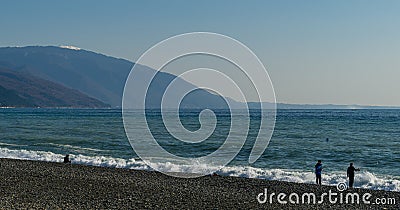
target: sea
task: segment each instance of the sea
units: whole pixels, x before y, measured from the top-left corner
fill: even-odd
[[[277,109],[274,132],[268,146],[262,156],[254,163],[249,163],[249,155],[259,126],[251,126],[247,139],[243,147],[230,163],[216,171],[220,175],[306,183],[315,183],[314,166],[318,160],[322,160],[323,168],[322,183],[328,185],[335,185],[346,182],[346,169],[351,161],[360,170],[355,177],[355,187],[394,191],[400,191],[400,110],[392,109],[333,109],[329,110],[319,109]],[[55,162],[62,162],[64,156],[69,153],[73,163],[105,167],[150,170],[161,168],[165,171],[173,172],[196,173],[192,168],[182,167],[169,162],[152,163],[151,167],[142,160],[134,151],[125,132],[121,109],[56,109],[34,108],[1,108],[0,113],[0,158],[22,159]],[[221,146],[229,132],[229,114],[220,109],[216,128],[206,143],[193,145],[189,143],[178,141],[168,134],[168,130],[163,127],[161,114],[155,111],[147,113],[148,121],[155,137],[161,136],[160,145],[169,152],[182,157],[199,157],[209,154]],[[180,114],[182,125],[191,130],[200,129],[199,110],[183,110]],[[260,118],[256,112],[252,114],[252,119]],[[200,167],[214,167],[206,164]]]

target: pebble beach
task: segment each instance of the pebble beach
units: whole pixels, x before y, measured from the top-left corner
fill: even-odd
[[[400,192],[386,191],[377,191],[365,189],[352,189],[341,192],[334,186],[319,186],[311,184],[304,184],[235,177],[209,176],[187,179],[168,176],[158,172],[88,166],[84,165],[24,160],[0,159],[0,209],[329,209],[400,209]],[[292,192],[297,194],[308,193],[314,193],[318,196],[329,191],[339,193],[357,193],[361,196],[367,193],[371,194],[368,204],[363,203],[360,196],[360,203],[340,203],[339,196],[336,203],[329,202],[327,196],[323,203],[300,203],[288,203],[288,197]],[[396,204],[375,204],[376,197],[395,200]],[[287,203],[279,203],[275,196],[280,193],[284,193],[288,196],[282,198]],[[276,194],[270,203],[269,198],[272,193]],[[265,199],[265,189],[267,189],[267,199]]]

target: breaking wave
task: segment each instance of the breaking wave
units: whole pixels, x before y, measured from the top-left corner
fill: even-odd
[[[197,168],[193,169],[191,165],[186,167],[168,162],[166,163],[150,163],[151,167],[142,161],[135,159],[125,159],[112,157],[98,156],[71,155],[71,159],[73,163],[87,165],[116,168],[124,168],[140,170],[151,170],[156,169],[160,171],[171,172],[194,173],[198,173],[207,167],[213,167],[205,164],[199,164]],[[248,166],[227,166],[216,172],[223,176],[229,176],[264,179],[302,183],[314,183],[315,179],[313,172],[306,171],[292,170],[282,169],[270,169],[256,168]],[[366,171],[356,174],[356,179],[355,187],[377,190],[400,191],[400,181],[399,177],[381,176]],[[62,162],[64,155],[43,151],[17,150],[13,150],[5,148],[0,148],[0,158],[22,159],[29,160],[34,160],[50,162]],[[331,172],[333,173],[323,175],[323,184],[330,185],[336,185],[342,182],[346,182],[346,174],[342,172]]]

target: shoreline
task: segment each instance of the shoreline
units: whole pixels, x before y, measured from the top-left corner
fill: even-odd
[[[27,160],[7,159],[0,159],[0,193],[2,197],[0,201],[0,209],[42,208],[83,209],[108,209],[112,208],[125,209],[208,209],[222,208],[245,209],[275,208],[284,209],[324,209],[328,208],[339,209],[400,209],[400,192],[364,189],[357,188],[339,192],[335,186],[319,186],[312,184],[295,183],[236,177],[212,176],[207,176],[196,178],[178,178],[168,176],[159,172],[118,168],[111,168],[73,164],[68,164]],[[356,193],[360,195],[360,204],[342,201],[340,204],[340,193],[345,197],[349,193]],[[301,196],[305,193],[312,193],[316,195],[316,204],[302,203]],[[337,203],[331,203],[326,195],[322,203],[318,203],[321,199],[321,194],[330,192],[337,193]],[[380,205],[374,204],[377,198],[394,199],[395,204]],[[300,195],[299,204],[290,203],[288,197],[294,193]],[[276,197],[280,193],[285,193],[286,197],[280,200],[288,202],[282,205]],[[372,195],[369,197],[370,204],[363,203],[362,196],[368,193]],[[272,202],[264,196],[267,188],[267,197],[272,198]],[[261,202],[265,199],[266,203],[258,203],[257,196]]]

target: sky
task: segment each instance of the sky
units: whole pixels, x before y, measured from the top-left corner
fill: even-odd
[[[0,0],[0,47],[10,46],[55,45],[71,45],[115,57],[136,61],[144,52],[157,43],[172,36],[184,33],[200,31],[212,32],[227,35],[243,43],[255,53],[267,69],[275,90],[277,102],[307,104],[351,104],[400,106],[400,30],[400,0],[371,1],[363,0],[310,1],[306,0],[214,1],[143,1],[116,1],[88,0],[84,1],[72,0],[68,1],[42,0],[31,1],[17,0]]]

